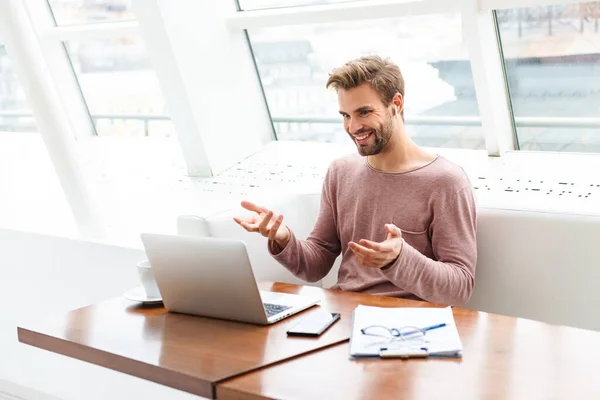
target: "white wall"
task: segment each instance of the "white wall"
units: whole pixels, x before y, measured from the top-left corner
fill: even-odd
[[[19,322],[29,319],[42,318],[54,313],[60,313],[123,294],[127,290],[139,284],[135,264],[145,256],[142,250],[105,245],[0,229],[0,297],[3,304],[0,324],[0,399],[3,392],[29,399],[48,399],[37,391],[63,400],[149,399],[198,399],[198,397],[147,381],[19,343],[16,328]]]

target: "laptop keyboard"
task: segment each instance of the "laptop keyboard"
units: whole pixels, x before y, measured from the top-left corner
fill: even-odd
[[[267,303],[263,303],[265,311],[267,315],[267,317],[270,317],[290,308],[291,308],[291,306],[287,306],[275,304]]]

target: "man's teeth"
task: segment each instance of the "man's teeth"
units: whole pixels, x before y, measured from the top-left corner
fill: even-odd
[[[356,139],[359,140],[363,140],[367,138],[370,134],[370,132],[366,134],[361,136],[357,136]]]

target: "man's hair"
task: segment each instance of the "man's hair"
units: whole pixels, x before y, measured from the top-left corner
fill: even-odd
[[[342,89],[347,90],[361,85],[367,83],[378,92],[383,103],[387,106],[392,102],[393,97],[396,93],[400,93],[404,99],[404,79],[399,67],[388,59],[384,59],[378,56],[365,56],[345,63],[342,67],[336,68],[332,71],[326,84],[326,88],[332,87],[336,90]],[[404,113],[404,106],[401,112],[402,118]]]

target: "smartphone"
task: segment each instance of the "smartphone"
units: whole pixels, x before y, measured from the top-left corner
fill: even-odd
[[[340,313],[331,313],[324,310],[319,310],[314,312],[313,312],[304,317],[287,331],[287,334],[291,336],[304,336],[315,337],[321,334],[335,322],[340,319]]]

